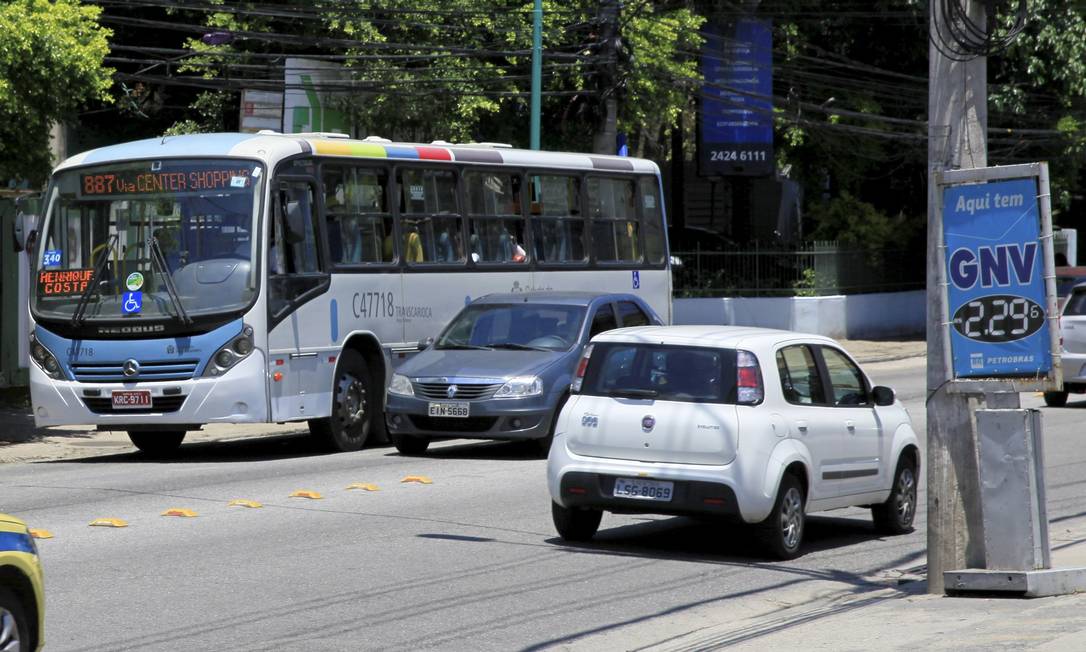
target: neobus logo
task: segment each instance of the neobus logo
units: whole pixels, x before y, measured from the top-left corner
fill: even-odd
[[[162,332],[166,330],[165,325],[160,324],[156,325],[144,325],[122,326],[117,327],[101,326],[97,328],[97,333],[101,335],[133,334]]]

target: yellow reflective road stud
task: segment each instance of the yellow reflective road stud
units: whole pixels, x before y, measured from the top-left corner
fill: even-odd
[[[54,536],[50,531],[42,529],[29,529],[28,531],[31,536],[36,539],[50,539],[54,537]]]
[[[260,508],[264,505],[256,501],[245,499],[234,499],[228,502],[228,506],[240,506],[248,508]]]
[[[98,518],[89,523],[89,526],[96,527],[102,527],[123,528],[128,526],[128,523],[122,519],[114,518]]]
[[[353,483],[345,488],[348,490],[357,489],[371,492],[375,492],[380,490],[377,485],[370,483]]]
[[[172,508],[165,511],[161,514],[162,516],[190,518],[198,516],[196,512],[190,509],[184,508]]]
[[[426,476],[408,476],[403,479],[399,481],[404,482],[418,482],[419,485],[433,485],[433,480]]]
[[[290,494],[290,497],[295,497],[311,499],[316,500],[322,499],[322,495],[318,492],[306,490],[297,490]]]

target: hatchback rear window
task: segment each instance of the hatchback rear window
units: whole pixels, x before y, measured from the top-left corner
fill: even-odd
[[[1086,315],[1086,289],[1076,289],[1069,297],[1063,311],[1062,315],[1073,316],[1079,316]]]
[[[736,350],[732,349],[617,343],[599,343],[594,346],[581,390],[582,394],[623,398],[646,398],[660,400],[699,403],[736,403]]]

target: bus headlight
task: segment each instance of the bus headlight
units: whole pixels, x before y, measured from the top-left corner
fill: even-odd
[[[32,335],[30,337],[30,356],[41,370],[52,379],[62,379],[63,376],[60,364],[54,355]]]
[[[409,377],[399,374],[393,374],[388,389],[388,393],[403,396],[414,396],[413,387]]]
[[[495,398],[521,398],[539,395],[543,393],[543,387],[541,379],[536,376],[526,376],[524,377],[516,377],[508,380],[494,395]]]
[[[251,326],[245,325],[240,334],[229,341],[218,350],[209,361],[204,371],[204,377],[215,377],[223,375],[230,369],[251,354],[255,347],[253,340],[253,330]]]

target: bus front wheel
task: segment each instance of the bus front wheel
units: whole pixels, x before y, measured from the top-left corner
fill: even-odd
[[[168,455],[177,451],[186,435],[186,431],[141,431],[129,430],[128,435],[131,441],[136,448],[145,454],[159,456]]]
[[[311,433],[322,441],[332,451],[347,452],[360,450],[365,443],[370,431],[376,404],[376,395],[371,385],[369,370],[362,355],[357,350],[347,349],[340,354],[333,387],[332,417],[309,421]]]

